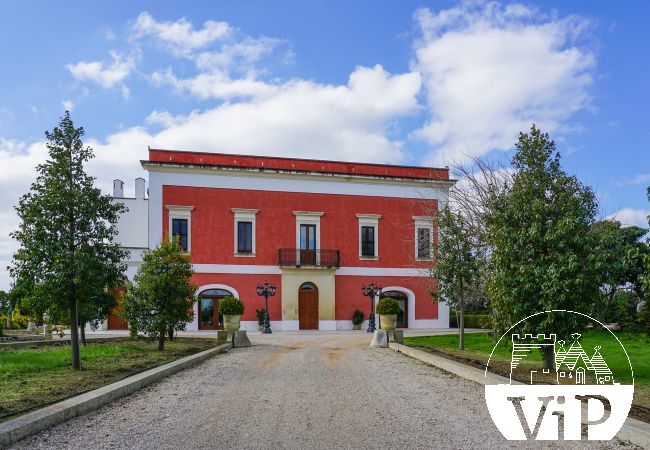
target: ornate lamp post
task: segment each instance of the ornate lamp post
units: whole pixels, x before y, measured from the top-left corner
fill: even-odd
[[[382,291],[382,286],[376,286],[372,281],[368,286],[362,285],[361,291],[364,296],[368,296],[370,299],[370,306],[369,323],[368,327],[367,332],[375,332],[375,322],[374,305],[374,301],[376,296],[381,295]]]
[[[268,306],[268,297],[276,295],[276,286],[265,281],[264,284],[258,283],[256,290],[258,296],[264,296],[265,300],[265,310],[264,327],[262,333],[265,334],[271,334],[270,322]]]

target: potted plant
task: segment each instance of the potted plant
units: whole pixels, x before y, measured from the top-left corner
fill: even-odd
[[[240,328],[240,324],[241,316],[244,311],[244,304],[239,299],[232,296],[228,296],[219,301],[219,310],[222,315],[223,313],[224,321],[224,331],[238,331]]]
[[[382,330],[393,330],[396,328],[397,316],[401,311],[401,307],[397,301],[391,298],[386,297],[379,300],[376,308],[376,312],[380,315],[380,322]]]
[[[364,320],[364,313],[358,309],[356,309],[353,313],[352,317],[353,329],[354,330],[360,330],[362,324]]]
[[[261,332],[264,326],[265,312],[265,310],[264,309],[256,309],[256,313],[258,325],[258,330]]]

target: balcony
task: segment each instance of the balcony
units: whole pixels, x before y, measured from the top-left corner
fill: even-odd
[[[291,266],[298,267],[315,267],[336,268],[340,268],[340,251],[333,249],[327,249],[307,250],[291,248],[282,248],[278,250],[278,265],[281,267],[287,267]]]

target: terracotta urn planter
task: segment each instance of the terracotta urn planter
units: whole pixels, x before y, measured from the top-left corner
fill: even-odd
[[[386,330],[393,330],[396,328],[397,316],[396,314],[383,314],[385,315],[380,315],[380,319],[381,329]]]
[[[224,330],[227,331],[237,331],[239,330],[241,325],[240,326],[241,315],[227,315],[223,314],[224,322]]]
[[[361,328],[361,324],[353,324],[353,330],[360,330]]]

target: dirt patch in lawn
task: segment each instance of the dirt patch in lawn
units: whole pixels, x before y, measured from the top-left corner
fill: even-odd
[[[217,342],[213,339],[176,338],[173,342],[166,342],[164,352],[157,352],[157,343],[142,339],[133,341],[127,339],[119,342],[91,343],[81,349],[82,370],[76,371],[71,369],[70,347],[32,348],[0,351],[0,423],[22,414],[123,379],[127,377],[180,358],[214,347]]]
[[[462,363],[485,371],[486,364],[485,355],[481,354],[474,354],[466,351],[467,354],[460,355],[452,350],[447,351],[426,346],[411,346],[413,348]],[[650,408],[645,405],[650,405],[650,388],[649,386],[635,384],[634,402],[630,411],[630,416],[648,423],[650,423]],[[506,361],[497,359],[492,359],[488,368],[489,372],[508,378],[510,377],[510,361]],[[530,381],[520,376],[515,376],[514,380],[525,383]],[[554,375],[547,376],[549,384],[554,384],[555,379]],[[530,365],[520,363],[520,367],[538,368],[534,365]]]

